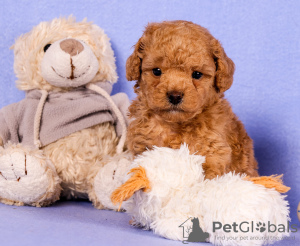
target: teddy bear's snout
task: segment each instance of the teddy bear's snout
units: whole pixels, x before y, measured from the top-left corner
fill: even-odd
[[[41,72],[42,76],[48,83],[57,87],[76,87],[84,85],[90,82],[96,75],[99,68],[99,62],[92,49],[88,44],[80,40],[73,38],[65,38],[52,43],[50,47],[44,52],[44,56],[41,63]]]
[[[78,54],[84,50],[84,46],[78,41],[74,39],[66,39],[60,42],[60,48],[65,52],[69,54],[71,55],[69,56],[74,56]]]

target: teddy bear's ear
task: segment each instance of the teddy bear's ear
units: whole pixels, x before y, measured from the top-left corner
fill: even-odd
[[[14,51],[15,56],[17,54],[23,49],[25,49],[25,45],[29,37],[29,34],[31,33],[27,33],[23,34],[16,39],[14,44],[10,47],[11,50],[15,50]]]
[[[141,75],[141,66],[142,56],[144,48],[143,37],[141,37],[135,46],[134,52],[132,54],[127,60],[126,65],[126,77],[128,81],[139,80]]]
[[[233,76],[235,68],[235,66],[233,62],[230,58],[228,58],[223,48],[218,40],[214,39],[213,38],[211,45],[212,49],[212,53],[215,61],[216,66],[215,85],[218,92],[224,92],[230,88],[233,82]]]
[[[95,42],[94,51],[99,63],[99,71],[93,80],[94,81],[108,81],[113,83],[117,82],[118,78],[116,68],[114,52],[111,46],[110,40],[108,37],[101,28],[94,24],[91,24],[92,30],[89,35],[93,35],[97,38]]]

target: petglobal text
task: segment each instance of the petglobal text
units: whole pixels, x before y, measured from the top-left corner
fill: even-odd
[[[262,232],[266,231],[271,233],[278,232],[282,233],[287,232],[297,232],[297,225],[295,224],[291,224],[288,220],[286,224],[280,224],[276,225],[271,223],[270,221],[266,222],[258,222],[250,221],[252,222],[245,221],[238,223],[234,222],[231,224],[224,224],[224,225],[220,222],[215,221],[214,223],[213,221],[213,232],[215,232],[219,230],[223,230],[226,233],[234,232],[237,233],[241,232],[245,233],[257,231]]]

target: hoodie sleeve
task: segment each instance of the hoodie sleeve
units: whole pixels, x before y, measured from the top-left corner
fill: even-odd
[[[128,108],[130,105],[130,101],[128,97],[125,93],[118,93],[112,96],[111,97],[114,102],[117,106],[121,112],[125,119],[126,125],[128,125]]]
[[[0,112],[0,138],[2,139],[3,143],[4,144],[5,144],[9,141],[10,137],[10,134],[8,126],[5,120],[3,109]]]
[[[4,143],[2,144],[6,144],[9,140],[13,143],[17,143],[19,142],[18,129],[18,121],[14,114],[18,112],[18,104],[17,103],[6,106],[0,110],[0,137]]]

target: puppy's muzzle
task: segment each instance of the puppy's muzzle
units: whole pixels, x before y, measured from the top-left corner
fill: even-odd
[[[182,102],[182,101],[184,94],[182,92],[174,91],[169,91],[171,92],[167,92],[167,96],[168,100],[171,104],[176,105]]]

